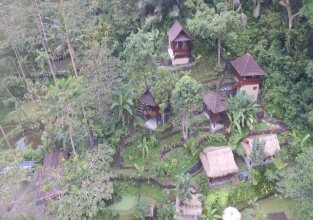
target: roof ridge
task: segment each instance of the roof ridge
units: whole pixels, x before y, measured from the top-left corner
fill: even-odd
[[[250,53],[246,53],[246,54],[248,57],[247,62],[246,60],[245,66],[243,70],[244,74],[246,71],[246,69],[249,62],[251,58],[251,57]]]

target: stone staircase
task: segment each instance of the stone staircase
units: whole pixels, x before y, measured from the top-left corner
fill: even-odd
[[[144,105],[141,103],[137,106],[136,111],[136,115],[140,117],[144,117]]]

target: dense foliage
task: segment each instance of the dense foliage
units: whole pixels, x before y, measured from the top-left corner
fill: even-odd
[[[244,183],[228,190],[208,192],[206,182],[201,188],[204,198],[204,219],[216,219],[227,205],[246,205],[255,197],[277,192],[300,202],[299,212],[302,219],[312,219],[312,168],[313,95],[313,0],[240,1],[236,0],[114,0],[66,0],[58,1],[26,0],[3,0],[0,4],[0,144],[0,171],[7,170],[6,176],[1,174],[0,186],[0,210],[15,210],[14,193],[26,184],[32,175],[21,170],[17,163],[26,160],[36,160],[37,164],[41,163],[46,153],[59,149],[71,152],[71,159],[61,163],[59,169],[65,174],[56,184],[64,190],[60,199],[48,203],[47,211],[63,219],[95,218],[105,212],[107,207],[121,199],[112,183],[115,170],[122,171],[117,174],[128,178],[149,179],[151,175],[161,181],[176,181],[176,196],[181,201],[188,197],[192,177],[182,174],[197,160],[202,148],[212,144],[234,145],[237,154],[240,150],[238,146],[246,131],[255,129],[257,104],[241,91],[227,100],[229,126],[228,137],[201,133],[208,122],[202,119],[198,120],[204,89],[214,90],[222,77],[216,70],[221,70],[224,60],[250,52],[266,73],[261,82],[260,102],[269,115],[283,120],[291,133],[280,137],[286,143],[279,158],[275,159],[273,164],[250,171],[251,185]],[[158,66],[159,61],[164,65],[169,64],[167,51],[168,41],[166,33],[176,19],[193,35],[192,55],[198,60],[216,57],[217,65],[203,71],[207,80],[209,71],[217,72],[211,82],[197,81],[193,74],[174,72],[171,68]],[[171,111],[171,121],[158,127],[157,138],[143,132],[144,122],[136,116],[136,104],[143,90],[150,87],[162,114]],[[11,136],[20,137],[25,136],[27,132],[38,135],[40,144],[36,150],[28,146],[26,151],[22,153],[13,150],[9,140]],[[173,219],[172,198],[161,202],[159,219]],[[260,163],[264,158],[264,144],[255,140],[252,159]],[[254,219],[264,219],[258,207],[253,204],[247,215]],[[137,202],[137,219],[144,219],[145,206]],[[17,117],[11,124],[2,120],[6,115]],[[31,106],[31,114],[25,108],[26,104]],[[2,130],[2,122],[10,125]],[[183,134],[178,133],[180,127]],[[129,167],[123,167],[128,162]]]

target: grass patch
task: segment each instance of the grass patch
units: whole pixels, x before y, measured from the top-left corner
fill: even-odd
[[[10,106],[1,106],[0,109],[0,122],[12,111],[14,110],[14,106],[12,105],[8,105]]]
[[[179,133],[176,133],[170,136],[159,141],[159,145],[160,147],[172,145],[173,143],[177,143],[182,141],[182,136],[181,132],[177,132]]]
[[[21,120],[25,122],[26,121],[33,121],[36,119],[33,119],[39,115],[34,114],[33,110],[34,108],[34,103],[32,102],[27,102],[22,104],[21,109],[24,111],[15,111],[14,108],[10,110],[10,112],[1,120],[2,124],[6,125],[10,125],[19,123],[20,121]]]
[[[202,82],[207,81],[211,79],[216,78],[217,74],[217,71],[215,70],[216,62],[216,57],[212,56],[205,56],[201,57],[199,62],[191,71],[191,77],[201,83]]]
[[[168,155],[166,162],[167,162],[175,165],[172,166],[175,166],[174,175],[172,176],[177,176],[181,175],[191,167],[197,160],[197,158],[192,157],[188,151],[184,148],[182,146],[171,151]]]
[[[125,166],[134,166],[134,162],[135,163],[140,166],[144,166],[145,168],[152,167],[150,166],[154,163],[153,162],[160,160],[161,155],[160,148],[158,147],[150,148],[149,151],[149,157],[142,157],[141,151],[142,150],[138,148],[136,144],[132,144],[132,145],[128,147],[125,149],[124,150],[122,154],[123,155],[124,163]]]
[[[273,127],[269,124],[265,122],[259,122],[261,123],[257,123],[254,130],[256,131],[260,131],[271,128]]]

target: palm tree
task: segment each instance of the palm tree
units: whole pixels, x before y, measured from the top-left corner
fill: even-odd
[[[146,137],[145,136],[142,140],[142,141],[136,146],[142,150],[142,158],[146,157],[145,156],[149,157],[149,146],[150,146],[148,142]]]
[[[73,44],[76,40],[77,41],[83,42],[80,40],[82,36],[77,36],[77,31],[70,29],[69,28],[67,24],[68,16],[70,15],[65,15],[64,10],[60,11],[57,18],[54,22],[54,24],[51,28],[53,34],[53,38],[59,40],[60,40],[61,43],[55,48],[54,53],[59,52],[67,47],[69,51],[70,57],[75,76],[78,76],[78,73],[76,63],[76,56]]]
[[[227,99],[226,104],[229,110],[227,114],[230,122],[230,126],[229,126],[228,130],[229,134],[235,127],[241,134],[243,128],[247,126],[249,129],[253,129],[253,128],[257,121],[256,118],[256,111],[258,107],[257,103],[250,98],[245,91],[240,91],[233,97],[229,97],[231,98]]]
[[[113,110],[116,110],[118,113],[118,119],[120,122],[121,120],[124,128],[125,125],[127,116],[130,115],[131,117],[134,113],[133,112],[133,100],[132,95],[127,88],[124,88],[116,92],[115,93],[115,97],[111,106],[112,111]]]
[[[144,166],[140,166],[136,163],[134,163],[134,166],[138,173],[138,177],[141,177],[144,171]]]

